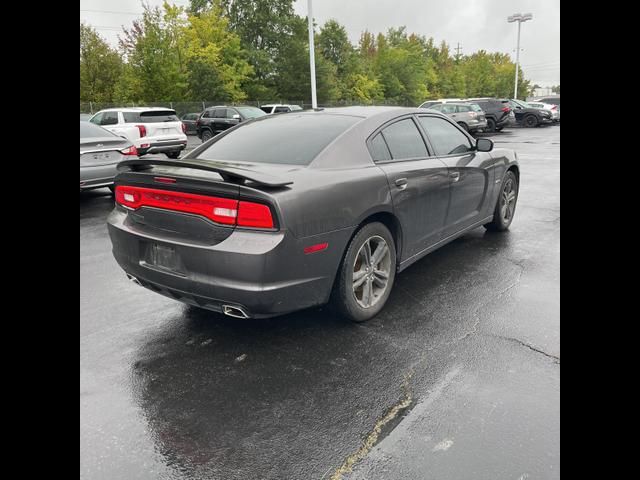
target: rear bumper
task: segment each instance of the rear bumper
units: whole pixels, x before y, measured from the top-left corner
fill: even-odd
[[[476,131],[485,129],[487,127],[487,123],[486,119],[483,120],[469,121],[468,127],[470,132],[474,132]]]
[[[106,187],[113,185],[115,177],[117,173],[117,164],[110,164],[112,165],[88,166],[84,166],[80,167],[80,191],[96,188]]]
[[[347,229],[305,239],[298,239],[288,232],[261,232],[237,229],[223,241],[215,245],[201,245],[172,242],[136,230],[135,224],[128,221],[126,212],[117,206],[108,218],[108,228],[116,261],[127,274],[134,277],[142,286],[173,299],[221,313],[223,305],[240,307],[252,318],[268,317],[327,303],[344,248],[353,230]],[[173,248],[180,267],[177,271],[170,271],[147,263],[149,249],[154,243]],[[327,241],[330,247],[322,251],[305,255],[302,250],[306,246]]]
[[[181,151],[185,149],[187,145],[187,139],[185,134],[184,140],[170,141],[163,142],[163,141],[152,142],[148,143],[143,141],[144,137],[142,138],[137,147],[140,156],[149,153],[163,153],[168,152]],[[142,145],[149,145],[146,147],[142,147]]]

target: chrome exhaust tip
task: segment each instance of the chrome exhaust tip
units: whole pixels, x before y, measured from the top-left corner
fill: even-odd
[[[135,277],[127,273],[126,275],[129,280],[138,285],[141,286],[141,284],[139,280]]]
[[[230,316],[236,318],[241,318],[245,319],[250,317],[249,316],[242,307],[235,306],[229,305],[223,305],[222,310],[225,315]]]

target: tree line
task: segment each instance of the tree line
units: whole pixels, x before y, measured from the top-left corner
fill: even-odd
[[[310,82],[307,19],[294,13],[293,0],[191,0],[189,7],[185,8],[165,2],[162,7],[143,6],[142,16],[122,31],[117,48],[113,48],[89,25],[80,23],[80,101],[124,103],[213,100],[223,102],[263,101],[310,98]],[[436,44],[433,38],[407,32],[405,27],[391,28],[385,33],[362,32],[356,46],[350,42],[345,27],[334,19],[316,28],[315,39],[316,76],[318,101],[322,104],[340,103],[417,105],[429,98],[453,97],[457,98],[487,96],[509,97],[513,94],[515,67],[508,54],[481,50],[468,55],[453,55],[446,41]],[[518,91],[523,98],[529,95],[531,85],[520,70]]]

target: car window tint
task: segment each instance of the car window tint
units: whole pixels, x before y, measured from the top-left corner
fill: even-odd
[[[416,158],[424,158],[428,156],[425,144],[419,131],[412,119],[408,118],[407,119],[399,121],[385,128],[382,133],[391,153],[393,159],[398,160]]]
[[[98,113],[98,114],[91,118],[90,121],[92,123],[98,125],[100,125],[102,118],[104,114],[102,113]]]
[[[457,128],[443,118],[420,116],[419,119],[426,132],[437,155],[461,154],[470,151],[472,147],[471,143],[467,137]]]
[[[198,159],[267,163],[307,165],[332,141],[351,126],[362,119],[360,117],[341,115],[299,113],[288,115],[274,115],[258,121],[243,123],[241,127],[233,130],[216,141],[198,155]]]
[[[374,161],[382,161],[391,160],[391,156],[389,150],[381,133],[378,133],[370,142],[369,149],[372,157]]]
[[[275,113],[281,113],[288,112],[290,111],[288,107],[276,107],[274,114]]]
[[[471,110],[470,106],[463,105],[459,105],[458,107],[457,105],[457,111],[462,113],[466,112],[470,112]]]
[[[224,108],[218,108],[213,111],[213,118],[226,118],[226,109]]]
[[[456,107],[455,105],[445,104],[441,110],[444,114],[448,114],[455,113],[456,111]]]

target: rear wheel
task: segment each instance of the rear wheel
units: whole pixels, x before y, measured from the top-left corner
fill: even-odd
[[[372,318],[382,310],[389,296],[394,282],[396,270],[396,251],[394,239],[386,226],[378,222],[373,222],[362,227],[353,238],[348,247],[340,268],[332,294],[331,305],[339,314],[355,322],[363,322]]]
[[[486,131],[489,132],[495,132],[496,128],[496,124],[494,120],[490,118],[488,118],[487,121],[487,126]]]
[[[175,151],[171,152],[166,152],[166,156],[171,159],[177,159],[179,156],[181,152],[182,151]]]
[[[524,125],[529,128],[536,127],[539,123],[537,118],[533,115],[527,115],[524,119]]]
[[[514,217],[518,194],[518,184],[516,176],[513,171],[508,171],[504,178],[494,211],[493,221],[484,225],[487,230],[494,231],[504,231],[508,229]]]
[[[203,143],[204,143],[210,139],[211,139],[213,135],[212,134],[210,130],[203,130],[201,139]]]

